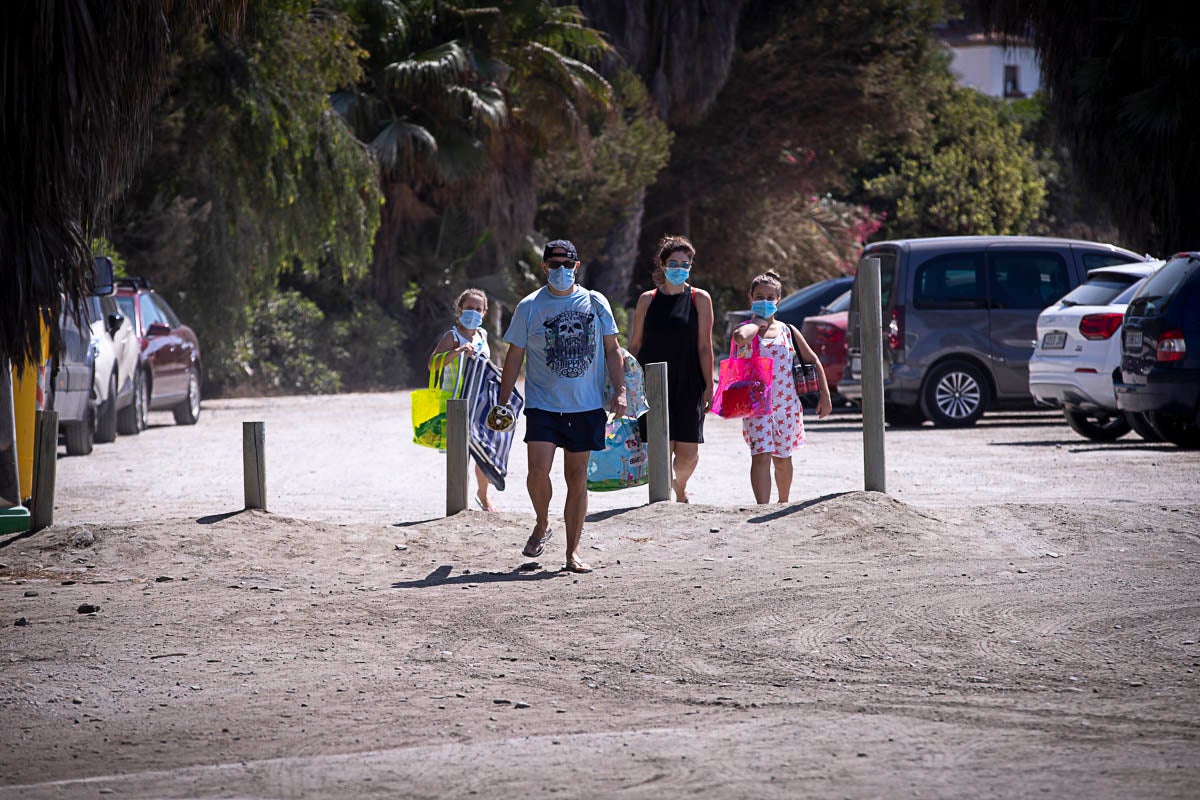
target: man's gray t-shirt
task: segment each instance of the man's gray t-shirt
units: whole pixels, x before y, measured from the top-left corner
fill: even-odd
[[[608,302],[604,296],[576,285],[568,296],[556,296],[545,286],[521,300],[514,311],[504,338],[507,343],[526,349],[525,408],[564,413],[589,411],[602,408],[607,369],[602,336],[617,334],[617,328]]]

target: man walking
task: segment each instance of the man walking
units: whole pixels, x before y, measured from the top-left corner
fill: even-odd
[[[569,240],[553,240],[544,247],[542,267],[548,283],[519,302],[504,338],[509,345],[504,364],[498,402],[507,405],[524,361],[526,365],[525,406],[528,465],[527,488],[536,513],[536,523],[522,553],[529,558],[539,557],[554,534],[548,516],[552,492],[550,473],[558,447],[564,450],[564,476],[568,488],[564,511],[566,530],[566,570],[579,573],[592,571],[578,553],[587,507],[587,472],[589,451],[604,449],[606,415],[604,407],[605,370],[615,389],[609,410],[620,417],[626,409],[623,362],[618,349],[617,330],[608,301],[602,294],[586,290],[574,282],[579,262],[575,247]]]

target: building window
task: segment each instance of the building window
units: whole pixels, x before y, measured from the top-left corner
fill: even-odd
[[[1019,65],[1004,65],[1004,74],[1003,95],[1007,98],[1022,98],[1026,95],[1020,90],[1019,71]]]

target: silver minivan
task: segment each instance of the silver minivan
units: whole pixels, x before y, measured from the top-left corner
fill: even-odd
[[[889,423],[916,425],[927,419],[939,426],[971,426],[990,408],[1033,404],[1028,385],[1028,362],[1033,350],[1038,314],[1084,280],[1090,268],[1146,260],[1137,254],[1108,244],[1055,238],[1006,236],[968,236],[884,241],[867,245],[862,258],[879,258],[881,269],[885,411]],[[849,314],[848,335],[849,360],[839,391],[854,403],[862,400],[857,281]]]

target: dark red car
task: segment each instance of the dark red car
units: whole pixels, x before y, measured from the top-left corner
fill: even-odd
[[[135,405],[138,430],[146,427],[146,415],[149,410],[172,410],[177,424],[195,424],[200,414],[202,366],[200,347],[196,335],[190,327],[182,323],[164,299],[141,278],[122,278],[117,280],[116,301],[122,314],[134,323],[134,329],[140,341],[141,353],[138,373],[135,377]]]
[[[824,369],[831,394],[836,392],[848,360],[846,331],[848,323],[848,312],[850,300],[850,293],[846,292],[820,311],[818,315],[807,317],[802,324],[801,333],[817,355]]]

